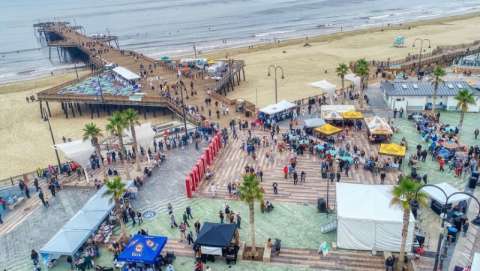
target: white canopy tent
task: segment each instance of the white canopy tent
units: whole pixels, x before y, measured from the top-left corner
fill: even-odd
[[[82,140],[78,140],[74,141],[60,144],[56,144],[55,147],[59,150],[69,159],[80,164],[83,169],[84,169],[87,182],[89,181],[88,174],[86,170],[89,165],[90,161],[90,157],[95,151],[94,147],[89,140],[84,141]]]
[[[44,245],[40,251],[45,261],[52,259],[56,259],[62,256],[73,256],[78,250],[85,242],[89,238],[92,233],[90,230],[75,230],[61,229],[48,242],[48,243]]]
[[[149,123],[145,123],[140,125],[135,126],[135,130],[137,142],[139,146],[141,146],[145,149],[146,149],[150,146],[151,146],[155,136],[155,133],[151,124]],[[125,132],[128,137],[133,141],[133,137],[130,129],[126,129]],[[148,161],[150,162],[150,158],[147,154]]]
[[[342,112],[347,112],[356,111],[355,106],[353,105],[322,105],[321,108],[321,118],[325,119],[326,120],[340,120],[344,118],[341,115]]]
[[[128,81],[135,81],[140,79],[140,76],[136,73],[135,73],[124,67],[120,66],[113,68],[113,71],[118,75]]]
[[[352,73],[345,75],[345,80],[350,81],[355,89],[360,87],[361,82],[361,78],[358,76]]]
[[[311,118],[309,119],[305,119],[304,122],[304,126],[307,128],[314,128],[319,127],[325,124],[326,123],[323,119],[319,118]]]
[[[107,216],[108,212],[100,210],[94,211],[96,210],[80,210],[77,214],[70,219],[63,227],[63,229],[67,230],[89,230],[96,229],[100,224]]]
[[[480,253],[475,253],[473,259],[471,267],[471,269],[469,270],[474,271],[480,271]]]
[[[318,81],[310,83],[310,86],[312,86],[319,89],[323,90],[328,93],[334,93],[336,90],[336,85],[329,82],[330,81],[324,80],[320,80],[322,81]]]
[[[346,249],[367,250],[398,252],[400,248],[402,228],[403,224],[403,210],[398,207],[390,206],[390,202],[392,198],[391,192],[394,186],[386,185],[369,185],[345,183],[336,183],[337,203],[337,243],[338,247]],[[411,213],[407,241],[407,250],[412,245],[415,223],[414,217]]]
[[[272,115],[285,111],[292,109],[296,107],[296,104],[289,102],[285,100],[283,100],[275,104],[273,104],[260,109],[260,113],[261,112],[268,115]]]
[[[426,193],[431,199],[436,201],[442,204],[442,205],[445,203],[446,199],[444,194],[437,188],[429,186],[427,186],[422,188],[422,191]],[[440,183],[435,185],[439,187],[445,191],[448,197],[449,196],[456,192],[460,192],[459,190],[447,183]],[[462,194],[458,194],[453,196],[448,200],[448,203],[453,203],[453,204],[464,200],[468,200],[469,196]]]

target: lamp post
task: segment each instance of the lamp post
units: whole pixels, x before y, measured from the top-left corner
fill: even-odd
[[[431,47],[431,43],[429,39],[428,39],[416,38],[413,43],[412,48],[415,48],[417,41],[420,43],[419,55],[419,59],[417,73],[417,75],[418,77],[421,71],[421,65],[422,55],[423,51],[424,43],[428,42],[428,46],[429,50]]]
[[[473,194],[465,192],[455,192],[449,195],[440,187],[436,185],[432,184],[427,184],[420,186],[417,190],[415,194],[415,198],[417,198],[418,192],[425,187],[433,187],[441,191],[445,197],[445,202],[442,207],[441,220],[441,224],[442,232],[440,232],[437,247],[433,271],[437,271],[440,264],[440,268],[444,267],[443,266],[443,258],[440,257],[440,251],[442,247],[442,243],[446,237],[443,233],[446,219],[447,215],[447,206],[449,202],[450,198],[456,195],[466,195],[473,199],[477,202],[479,208],[479,212],[476,218],[471,223],[477,226],[480,226],[480,202]]]
[[[47,122],[48,124],[49,130],[51,137],[52,142],[56,157],[57,160],[59,173],[61,172],[61,164],[58,152],[51,125],[48,114],[47,113],[45,109],[44,108],[42,113],[43,115],[43,120]]]
[[[187,127],[186,114],[184,102],[183,89],[180,89],[181,99],[182,115],[185,133],[185,144],[188,140],[188,134]],[[179,83],[181,74],[180,70],[179,69],[178,73],[179,75],[179,79],[176,84],[178,90],[181,86]]]
[[[274,73],[275,91],[275,103],[278,103],[278,99],[277,82],[277,71],[281,71],[281,79],[283,79],[285,78],[284,75],[283,67],[280,66],[276,64],[273,64],[268,67],[268,71],[267,76],[271,76],[271,71],[272,69]]]

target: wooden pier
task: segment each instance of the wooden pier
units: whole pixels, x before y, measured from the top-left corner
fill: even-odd
[[[49,102],[58,102],[62,104],[62,108],[67,118],[89,112],[92,118],[101,111],[109,113],[114,110],[124,107],[133,107],[144,113],[160,111],[166,109],[182,117],[183,106],[161,95],[159,89],[152,85],[152,79],[158,78],[171,84],[175,84],[178,80],[178,67],[177,60],[167,63],[151,58],[139,53],[119,48],[118,37],[110,35],[101,35],[87,36],[82,26],[72,26],[67,22],[46,22],[33,25],[39,38],[49,49],[52,58],[51,49],[57,50],[59,60],[66,60],[70,57],[80,58],[92,71],[91,75],[39,92],[37,95],[42,113],[45,105],[47,112],[50,112]],[[230,114],[235,114],[235,102],[223,96],[230,92],[245,79],[244,62],[240,60],[224,60],[228,67],[222,78],[215,80],[205,76],[204,71],[193,69],[190,77],[181,77],[186,87],[193,81],[196,95],[190,96],[190,87],[186,92],[184,102],[185,107],[205,108],[205,98],[210,98],[229,107]],[[142,77],[139,83],[141,87],[140,91],[144,96],[140,99],[132,99],[128,96],[116,96],[108,94],[96,95],[70,94],[60,93],[61,90],[82,80],[100,73],[109,64],[115,64],[126,68]],[[213,122],[227,123],[222,118],[218,118],[214,108],[207,115],[208,109],[195,114],[187,114],[187,120],[197,125],[206,120]],[[240,114],[238,118],[244,117]]]

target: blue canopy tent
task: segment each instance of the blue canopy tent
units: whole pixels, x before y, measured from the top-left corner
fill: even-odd
[[[138,235],[133,236],[126,247],[118,257],[118,261],[134,263],[155,264],[163,249],[167,242],[167,237],[161,236],[150,236],[140,235],[136,234]]]

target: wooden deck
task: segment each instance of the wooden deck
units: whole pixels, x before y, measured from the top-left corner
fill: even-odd
[[[64,84],[39,92],[38,96],[39,102],[55,102],[66,103],[73,111],[80,105],[113,105],[158,108],[167,108],[178,115],[182,116],[182,107],[178,105],[172,100],[161,95],[159,85],[163,82],[173,85],[178,79],[176,62],[168,64],[158,61],[142,54],[114,47],[110,43],[114,36],[103,38],[87,36],[81,32],[81,28],[71,26],[63,22],[50,22],[36,26],[41,28],[36,30],[45,37],[47,47],[68,50],[75,47],[86,56],[88,66],[97,71],[106,65],[112,63],[122,66],[138,74],[144,75],[140,81],[141,91],[144,95],[141,100],[131,99],[127,96],[117,96],[106,94],[101,96],[76,94],[59,94],[60,90],[67,86],[77,83],[76,79]],[[205,120],[213,122],[219,122],[224,126],[227,122],[226,118],[216,117],[217,108],[207,109],[204,101],[208,97],[220,104],[224,104],[229,107],[229,113],[235,115],[235,102],[221,95],[233,90],[235,85],[239,85],[241,81],[245,79],[244,62],[240,60],[225,60],[229,68],[223,77],[218,80],[205,76],[204,72],[199,70],[193,70],[190,76],[181,78],[188,90],[184,100],[185,105],[204,109],[200,114],[187,116],[190,122],[198,124]],[[191,81],[194,85],[194,89],[197,94],[193,96],[189,95]],[[239,114],[236,118],[241,118],[244,116]],[[233,118],[230,114],[229,119]]]

